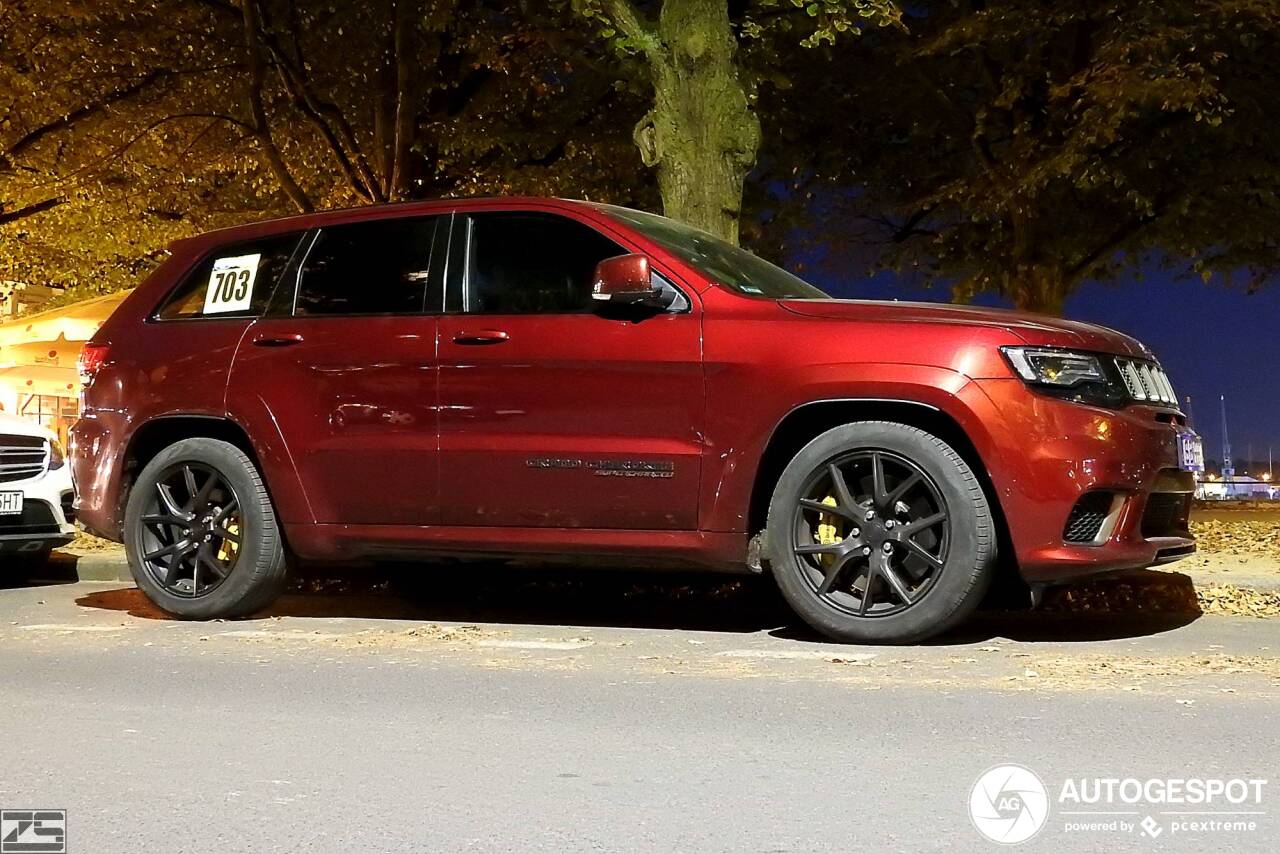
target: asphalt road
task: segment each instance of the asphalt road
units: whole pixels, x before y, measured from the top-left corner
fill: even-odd
[[[1104,618],[988,617],[935,645],[907,648],[839,647],[770,625],[771,610],[696,600],[667,610],[574,601],[570,617],[536,597],[524,608],[506,601],[484,619],[458,620],[458,602],[384,597],[292,596],[270,617],[234,623],[186,624],[158,619],[135,591],[117,583],[0,588],[0,808],[66,808],[69,852],[259,852],[896,851],[997,849],[979,835],[968,815],[969,792],[982,771],[1007,761],[1031,768],[1046,784],[1051,809],[1042,830],[1020,850],[1169,850],[1274,851],[1280,836],[1280,744],[1275,711],[1280,692],[1280,621],[1213,617],[1151,624]],[[1204,811],[1205,806],[1111,805],[1129,823],[1152,815],[1159,839],[1134,831],[1071,830],[1058,794],[1066,778],[1267,778],[1261,805],[1210,807],[1253,811],[1254,830],[1175,832],[1169,811]]]

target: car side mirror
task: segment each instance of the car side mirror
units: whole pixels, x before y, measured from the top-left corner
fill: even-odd
[[[629,254],[601,260],[596,267],[593,278],[592,297],[600,306],[637,306],[666,309],[670,302],[670,295],[654,286],[648,257],[641,254]]]

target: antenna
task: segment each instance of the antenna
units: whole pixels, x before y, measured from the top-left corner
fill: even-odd
[[[1229,483],[1230,479],[1235,474],[1231,458],[1231,448],[1228,435],[1225,402],[1225,396],[1221,394],[1220,399],[1223,446],[1223,458],[1222,471],[1224,482]],[[1229,493],[1229,486],[1227,490]]]

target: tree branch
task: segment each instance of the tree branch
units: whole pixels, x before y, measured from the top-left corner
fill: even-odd
[[[263,90],[265,82],[265,70],[258,37],[259,21],[256,0],[242,0],[242,10],[249,74],[248,97],[252,120],[253,131],[261,149],[265,161],[286,194],[300,211],[307,212],[314,210],[314,206],[305,192],[293,177],[272,136],[263,100]]]
[[[67,185],[71,180],[90,172],[115,157],[122,155],[130,148],[155,130],[169,122],[195,118],[205,118],[228,123],[239,127],[256,136],[256,130],[254,126],[232,116],[211,112],[193,112],[167,115],[149,123],[127,140],[96,159],[70,172],[43,183],[41,186]]]
[[[1123,224],[1077,262],[1069,266],[1066,271],[1072,282],[1079,281],[1089,274],[1107,256],[1117,251],[1129,240],[1164,216],[1169,210],[1187,197],[1189,193],[1185,190],[1163,200],[1149,213],[1131,220]]]
[[[0,154],[0,168],[6,167],[8,163],[49,135],[68,128],[81,121],[113,105],[138,94],[162,77],[170,73],[166,70],[154,70],[132,84],[99,97],[96,101],[91,102],[43,124],[29,131],[5,148]]]
[[[937,231],[920,227],[920,223],[924,221],[930,211],[926,208],[920,208],[907,217],[902,223],[895,223],[888,216],[865,215],[859,215],[860,219],[877,224],[889,232],[888,240],[892,243],[897,244],[902,243],[915,236],[937,236]]]
[[[259,25],[261,36],[295,105],[315,126],[332,150],[354,191],[368,201],[386,201],[378,182],[350,123],[337,105],[317,97],[310,85],[304,68],[296,64],[270,28]]]
[[[67,199],[60,196],[43,200],[12,211],[6,211],[0,205],[0,227],[46,211],[66,203]]]
[[[650,62],[658,62],[665,61],[665,56],[655,29],[639,9],[629,0],[600,0],[601,8],[621,33],[634,43]]]

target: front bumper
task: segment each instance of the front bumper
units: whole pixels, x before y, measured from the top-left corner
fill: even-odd
[[[0,515],[0,555],[47,551],[70,542],[75,537],[72,484],[67,465],[27,480],[0,483],[0,491],[21,491],[23,495],[23,508],[20,514]]]
[[[1019,569],[1029,582],[1056,582],[1109,571],[1140,568],[1173,561],[1194,553],[1196,544],[1186,525],[1195,484],[1193,474],[1179,469],[1177,435],[1183,416],[1165,408],[1135,405],[1119,411],[1083,405],[1035,393],[1015,378],[977,382],[997,413],[1002,428],[992,438],[997,444],[989,466],[1008,525]],[[1069,541],[1068,523],[1078,502],[1089,493],[1108,498],[1107,518],[1095,537],[1081,543]]]

